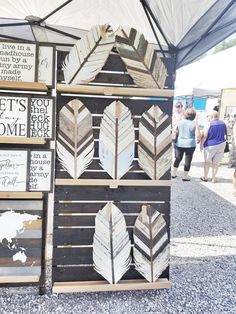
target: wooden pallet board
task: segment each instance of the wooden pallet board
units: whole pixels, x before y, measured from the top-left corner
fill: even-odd
[[[117,291],[145,290],[162,289],[171,288],[171,283],[167,278],[162,278],[157,281],[158,282],[150,283],[142,279],[138,280],[122,280],[116,284],[110,284],[105,281],[96,281],[74,282],[55,282],[52,289],[53,293],[63,293],[86,292],[94,292]]]

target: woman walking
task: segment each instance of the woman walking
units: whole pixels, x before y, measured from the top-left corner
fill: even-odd
[[[200,148],[203,149],[204,147],[204,176],[200,178],[203,181],[208,181],[208,175],[211,164],[212,166],[212,183],[216,183],[216,175],[218,170],[219,164],[222,159],[224,155],[224,151],[226,143],[226,139],[227,131],[226,125],[223,120],[219,120],[219,114],[217,111],[213,111],[210,116],[210,121],[205,127],[203,131],[203,136],[202,136]]]
[[[185,111],[184,115],[184,119],[180,120],[177,125],[177,138],[175,152],[175,160],[173,166],[172,174],[172,178],[177,178],[177,171],[184,154],[185,154],[184,174],[182,180],[185,181],[190,181],[190,178],[188,174],[190,169],[193,156],[196,146],[196,137],[199,142],[200,138],[200,134],[198,126],[196,121],[194,121],[196,114],[196,110],[190,108]]]

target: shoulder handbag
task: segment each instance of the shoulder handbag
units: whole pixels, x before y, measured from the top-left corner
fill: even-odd
[[[228,153],[230,151],[229,148],[229,144],[227,140],[225,143],[225,146],[224,153]]]

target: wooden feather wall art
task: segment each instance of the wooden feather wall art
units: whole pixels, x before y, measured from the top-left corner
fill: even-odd
[[[105,205],[105,207],[97,213],[95,220],[95,232],[93,240],[93,255],[94,269],[106,279],[109,283],[114,284],[118,282],[130,267],[131,259],[130,250],[131,252],[131,244],[128,233],[126,229],[126,225],[124,217],[120,210],[112,203],[110,202]]]
[[[171,166],[171,118],[167,114],[163,113],[161,109],[157,106],[152,106],[148,111],[144,112],[140,120],[139,127],[138,157],[139,165],[151,179],[156,180],[162,177]]]
[[[134,228],[134,247],[133,251],[135,266],[136,270],[145,278],[150,282],[155,282],[166,268],[168,267],[169,263],[169,243],[166,223],[164,219],[161,214],[150,205],[143,205],[141,212],[136,220]]]
[[[153,48],[144,37],[144,35],[139,33],[134,29],[124,28],[120,27],[116,32],[116,47],[118,51],[120,56],[125,64],[128,72],[133,79],[135,83],[138,87],[149,88],[163,88],[164,86],[167,75],[167,71],[165,66],[161,59],[157,54]]]
[[[107,25],[98,25],[93,27],[89,33],[75,43],[70,52],[66,57],[63,65],[64,79],[67,84],[86,84],[92,81],[103,67],[114,45],[115,36],[110,26],[106,24]]]
[[[119,101],[113,101],[104,111],[103,116],[100,127],[99,142],[99,157],[101,165],[106,172],[114,179],[120,179],[131,167],[134,157],[134,149],[135,145],[134,142],[135,138],[133,120],[132,122],[131,114],[130,110],[123,104]]]
[[[74,99],[66,104],[59,112],[59,126],[57,142],[57,155],[60,162],[63,168],[69,173],[72,178],[77,179],[84,171],[92,161],[94,154],[94,141],[92,127],[92,116],[88,109],[84,105],[80,100]]]

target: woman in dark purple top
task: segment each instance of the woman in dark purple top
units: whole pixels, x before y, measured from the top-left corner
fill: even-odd
[[[219,115],[217,111],[213,111],[210,116],[210,121],[208,125],[204,128],[200,148],[203,149],[204,147],[204,161],[205,159],[204,168],[204,177],[199,178],[203,181],[208,181],[208,175],[211,164],[212,166],[212,182],[215,183],[216,181],[216,175],[218,170],[219,164],[223,157],[225,148],[227,131],[226,125],[223,120],[219,120]]]

